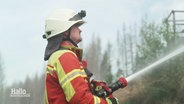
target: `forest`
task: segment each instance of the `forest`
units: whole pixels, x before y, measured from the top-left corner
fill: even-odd
[[[88,69],[92,71],[96,79],[105,81],[109,83],[115,82],[119,77],[127,77],[136,72],[149,65],[184,45],[184,37],[183,33],[173,31],[172,25],[165,19],[160,23],[158,23],[153,21],[149,22],[147,18],[143,18],[138,24],[126,25],[128,24],[122,24],[122,28],[117,30],[117,34],[112,34],[117,36],[116,42],[108,42],[107,46],[102,46],[102,39],[94,35],[91,39],[89,44],[87,47],[83,47],[84,51],[84,59],[86,59],[88,63]],[[184,54],[181,54],[155,67],[153,71],[133,80],[126,88],[118,90],[112,94],[119,99],[120,104],[184,104],[184,75]],[[3,62],[0,60],[0,104],[43,104],[45,73],[45,69],[38,69],[43,71],[42,75],[36,74],[34,78],[27,77],[24,82],[18,82],[14,83],[10,86],[6,86],[3,66]],[[30,92],[30,97],[10,97],[10,93],[13,88],[21,88],[26,89],[26,92]]]

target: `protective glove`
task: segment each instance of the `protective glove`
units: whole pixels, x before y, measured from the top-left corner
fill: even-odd
[[[119,104],[119,102],[117,98],[115,97],[111,98],[106,98],[106,100],[108,103],[109,104]]]
[[[106,97],[110,94],[111,94],[111,90],[106,84],[104,81],[99,81],[93,80],[92,79],[91,84],[92,88],[91,86],[93,94],[97,96],[105,98]]]

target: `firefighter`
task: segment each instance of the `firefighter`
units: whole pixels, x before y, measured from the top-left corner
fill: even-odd
[[[78,48],[78,44],[82,39],[81,35],[79,34],[82,32],[79,27],[85,23],[83,19],[86,15],[85,11],[80,11],[82,12],[76,13],[75,11],[68,9],[58,9],[53,12],[46,18],[45,25],[45,33],[43,36],[43,38],[47,39],[48,42],[45,51],[44,60],[47,61],[46,71],[45,94],[44,98],[45,104],[118,104],[118,102],[117,98],[113,97],[109,97],[103,98],[98,97],[91,92],[89,77],[86,73],[84,69],[84,67],[82,63],[82,53],[83,53],[82,49]]]

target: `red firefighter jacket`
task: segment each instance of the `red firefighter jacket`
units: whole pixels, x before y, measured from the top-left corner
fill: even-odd
[[[61,47],[66,49],[62,49],[55,52],[51,55],[48,61],[46,73],[45,98],[45,104],[108,104],[108,99],[107,101],[92,94],[90,90],[88,78],[84,70],[84,68],[81,61],[82,51],[82,50],[76,47],[63,43]]]

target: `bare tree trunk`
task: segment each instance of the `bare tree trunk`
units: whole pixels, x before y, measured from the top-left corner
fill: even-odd
[[[4,93],[4,73],[2,65],[2,60],[0,55],[0,95],[1,93],[0,100],[0,104],[4,104],[4,95],[3,97]]]
[[[128,72],[127,73],[128,67],[128,58],[127,49],[127,45],[126,32],[126,27],[127,26],[123,25],[123,34],[124,44],[123,51],[124,49],[124,54],[125,58],[124,56],[125,68],[124,72],[125,70],[125,76],[127,76]]]

